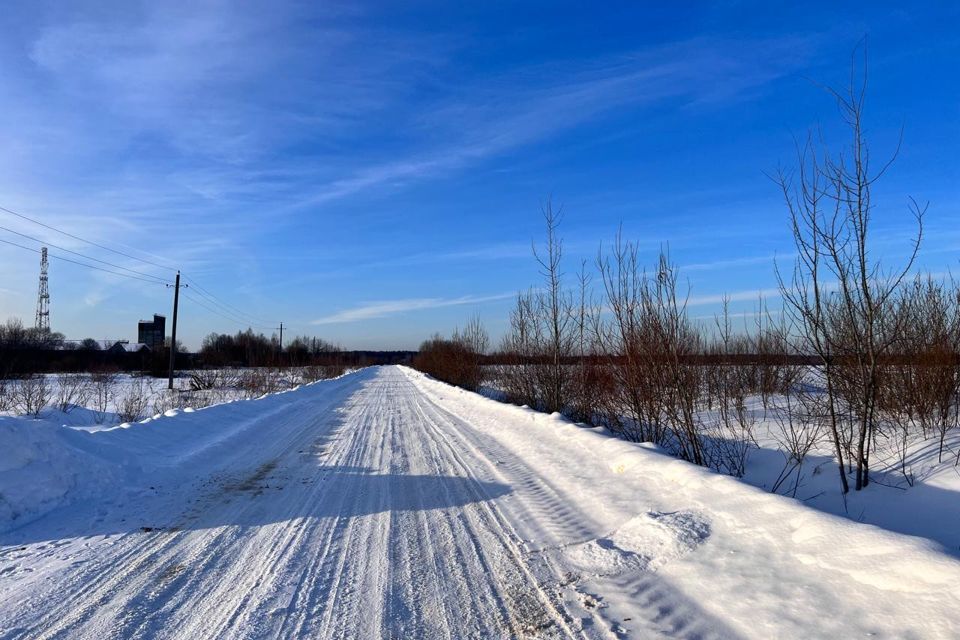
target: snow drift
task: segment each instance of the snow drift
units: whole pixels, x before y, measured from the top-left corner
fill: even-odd
[[[99,442],[91,434],[62,427],[40,420],[6,417],[0,417],[0,530],[28,521],[70,500],[89,498],[113,485],[123,485],[135,468],[135,463],[114,447]]]
[[[652,445],[630,443],[610,436],[602,429],[576,425],[558,414],[548,415],[508,405],[439,382],[409,368],[404,371],[423,393],[451,414],[522,460],[570,503],[571,510],[597,520],[605,535],[558,551],[574,569],[590,571],[600,585],[627,569],[625,562],[647,571],[681,555],[684,561],[671,563],[665,572],[676,587],[697,597],[716,618],[737,621],[741,633],[751,637],[783,637],[783,628],[816,628],[842,634],[856,629],[873,636],[914,637],[955,637],[960,631],[952,613],[960,604],[960,563],[932,540],[899,534],[806,507],[797,500],[777,495],[658,452]],[[631,601],[607,599],[606,605],[630,612]]]
[[[191,462],[204,455],[216,456],[216,449],[247,429],[263,423],[298,399],[298,387],[252,400],[238,400],[201,409],[171,410],[139,422],[95,430],[62,426],[62,413],[50,411],[38,420],[24,417],[0,416],[0,532],[23,525],[56,508],[82,500],[88,500],[132,490],[177,474],[190,475]],[[316,382],[308,386],[337,384],[341,378]]]

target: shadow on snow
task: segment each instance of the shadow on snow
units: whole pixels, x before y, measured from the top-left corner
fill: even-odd
[[[177,500],[186,494],[175,490],[169,494],[162,485],[151,491],[129,496],[121,503],[107,506],[82,503],[52,512],[20,528],[0,534],[0,547],[15,546],[66,538],[91,537],[131,533],[176,532],[234,526],[256,527],[301,519],[345,519],[377,515],[459,508],[504,496],[512,491],[508,485],[462,477],[434,475],[381,474],[354,467],[315,467],[308,476],[267,463],[248,475],[224,478],[208,483],[187,502]]]

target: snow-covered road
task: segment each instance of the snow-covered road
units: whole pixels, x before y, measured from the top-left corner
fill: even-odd
[[[402,367],[372,368],[268,400],[213,408],[188,416],[199,423],[230,411],[250,415],[243,427],[151,471],[154,483],[61,508],[0,536],[0,638],[252,637],[380,638],[639,637],[824,637],[837,634],[889,637],[956,637],[960,564],[929,544],[813,512],[796,503],[550,417],[495,403],[435,382]]]

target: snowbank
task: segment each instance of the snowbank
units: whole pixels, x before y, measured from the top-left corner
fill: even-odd
[[[851,630],[886,637],[928,637],[958,637],[960,626],[955,614],[960,606],[960,563],[935,542],[894,532],[809,508],[797,500],[770,493],[740,481],[676,459],[645,446],[613,438],[598,429],[576,425],[561,417],[503,404],[436,381],[408,368],[404,370],[421,391],[457,419],[469,424],[535,469],[539,479],[570,502],[565,507],[595,519],[605,535],[563,549],[561,561],[597,576],[617,575],[625,558],[648,566],[683,557],[658,571],[674,585],[718,618],[740,624],[737,635],[774,638],[786,628],[819,630],[851,635]],[[654,536],[651,523],[672,533]],[[631,602],[622,602],[623,611],[631,611]]]
[[[135,467],[123,452],[94,441],[92,435],[38,420],[0,416],[0,530],[26,522],[56,507],[70,499],[80,499],[92,496],[111,485],[124,482]]]
[[[22,525],[58,507],[85,499],[101,499],[106,495],[145,486],[176,474],[188,476],[193,468],[189,463],[204,455],[211,455],[243,431],[269,423],[272,417],[304,397],[295,393],[300,387],[250,400],[237,400],[200,409],[171,410],[140,422],[93,430],[62,425],[64,414],[52,410],[39,419],[0,415],[0,532]],[[304,385],[322,393],[332,385],[340,386],[347,375]]]

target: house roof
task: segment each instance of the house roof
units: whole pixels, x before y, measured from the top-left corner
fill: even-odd
[[[131,343],[127,340],[99,340],[95,339],[97,350],[104,351],[115,350],[120,350],[131,353],[136,353],[145,350],[151,351],[151,346],[145,343]],[[64,340],[62,344],[56,347],[59,350],[65,350],[82,349],[82,340]]]
[[[121,343],[125,351],[130,352],[139,352],[143,350],[150,350],[150,346],[144,343]]]
[[[110,350],[122,350],[126,352],[133,353],[139,352],[145,349],[150,351],[150,346],[144,343],[131,343],[125,340],[97,340],[98,344],[100,345],[100,349],[105,351]]]

